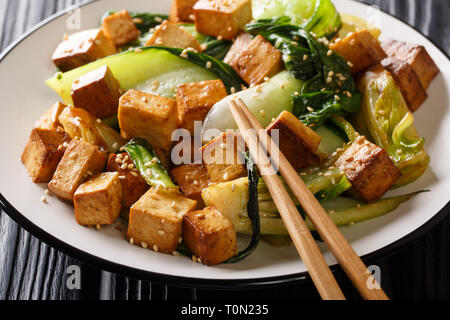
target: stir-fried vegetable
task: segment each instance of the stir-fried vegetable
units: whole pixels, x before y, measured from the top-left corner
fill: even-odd
[[[164,20],[168,20],[168,15],[162,14],[145,13],[135,12],[129,12],[130,15],[137,29],[138,29],[143,33],[147,32],[152,28],[160,24]],[[101,22],[107,17],[117,12],[113,10],[108,10],[101,18]]]
[[[350,68],[343,58],[333,52],[323,43],[318,41],[302,28],[292,25],[288,17],[281,17],[268,20],[259,20],[246,26],[246,30],[252,33],[260,34],[275,46],[282,51],[286,67],[296,78],[307,81],[302,89],[301,94],[293,95],[294,106],[292,111],[303,123],[317,127],[321,125],[332,115],[345,115],[358,112],[361,100],[361,96],[350,73]]]
[[[412,182],[418,178],[424,173],[428,166],[430,159],[424,148],[424,139],[419,136],[414,126],[414,118],[407,106],[400,91],[391,75],[382,68],[376,68],[366,72],[359,82],[360,89],[363,93],[363,101],[361,111],[355,118],[354,123],[358,130],[363,133],[371,139],[379,146],[386,150],[396,165],[401,170],[402,175],[397,181],[395,186],[401,186]]]
[[[178,188],[172,181],[168,173],[161,163],[155,152],[149,146],[145,140],[135,138],[128,143],[124,148],[126,152],[127,152],[142,176],[149,185],[154,186],[161,186],[167,188]]]
[[[313,33],[318,37],[335,33],[339,29],[341,22],[339,14],[333,4],[330,0],[279,0],[275,1],[271,0],[252,0],[253,10],[253,15],[255,19],[269,19],[282,16],[289,16],[291,23],[305,28],[304,29]]]
[[[63,110],[58,119],[63,126],[65,131],[73,138],[78,137],[91,144],[99,146],[104,150],[110,152],[115,152],[127,142],[121,137],[119,133],[110,127],[103,121],[99,121],[93,116],[83,109],[70,107],[68,107]]]
[[[245,249],[241,251],[235,256],[227,260],[226,263],[234,263],[239,261],[243,259],[252,253],[256,248],[259,242],[260,238],[260,218],[258,204],[258,183],[259,177],[256,171],[254,162],[251,157],[247,153],[246,158],[246,164],[248,172],[248,186],[249,196],[247,208],[247,215],[251,223],[252,236],[251,240],[249,244]]]
[[[117,78],[123,90],[135,89],[154,94],[170,97],[174,96],[176,86],[183,83],[217,79],[215,74],[204,66],[200,66],[187,60],[159,48],[151,47],[146,47],[141,49],[128,51],[107,57],[55,76],[47,80],[47,84],[60,95],[64,103],[68,104],[72,104],[72,100],[70,94],[72,84],[75,79],[88,72],[96,69],[104,65],[108,65],[113,74]],[[156,89],[153,84],[156,80],[159,84]]]
[[[268,81],[256,87],[240,91],[223,99],[214,106],[210,111],[204,122],[203,129],[203,138],[205,141],[211,139],[204,134],[210,130],[217,130],[224,132],[228,129],[233,129],[237,128],[234,119],[229,110],[229,101],[235,98],[241,98],[246,104],[257,119],[264,127],[270,123],[272,118],[276,118],[283,110],[292,111],[292,104],[290,96],[302,87],[303,81],[294,78],[290,73],[283,71],[272,78]]]

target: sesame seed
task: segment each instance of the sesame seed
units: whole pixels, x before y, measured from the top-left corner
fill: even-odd
[[[101,225],[99,224],[97,224],[96,227],[97,230],[100,230],[101,229]]]
[[[331,179],[331,184],[334,185],[336,184],[336,182],[334,178]]]
[[[268,77],[264,77],[264,81],[267,82],[271,79]]]
[[[299,92],[297,91],[295,91],[294,94],[295,96],[299,96]]]
[[[130,237],[129,242],[132,246],[134,244],[134,240],[135,239],[131,238]]]
[[[129,166],[125,163],[123,164],[122,164],[120,168],[124,170],[128,168],[126,167]]]
[[[141,244],[142,248],[146,249],[148,246],[149,245],[145,242],[141,242]]]
[[[306,61],[308,59],[308,55],[305,54],[303,57],[303,61]]]
[[[158,247],[155,243],[155,245],[153,245],[153,251],[158,252]]]
[[[231,87],[230,90],[230,91],[233,95],[236,91],[235,87]]]
[[[225,180],[228,180],[229,177],[228,172],[225,172],[223,176],[224,181]]]
[[[180,254],[178,251],[174,251],[173,250],[172,255],[177,256],[181,255]]]
[[[198,180],[194,180],[193,183],[196,187],[199,183]]]
[[[63,149],[63,145],[59,145],[57,149],[58,151],[59,149],[59,151]]]
[[[197,257],[194,255],[192,255],[192,260],[193,262],[197,262]]]
[[[155,21],[157,22],[161,22],[164,20],[160,17],[155,17]]]
[[[232,186],[232,191],[233,193],[236,189],[236,184],[233,183]]]
[[[264,109],[262,109],[261,108],[260,113],[263,118],[265,118],[266,114]]]
[[[307,110],[310,112],[314,112],[315,111],[314,108],[313,108],[309,106],[308,105]]]
[[[191,14],[187,17],[191,20],[195,20],[195,15],[193,14]]]
[[[206,68],[210,69],[212,66],[212,62],[210,61],[209,60],[206,64]]]
[[[332,82],[332,78],[330,77],[328,77],[326,81],[327,83],[328,84]]]
[[[118,178],[122,180],[126,179],[126,177],[124,176],[118,176]]]
[[[332,50],[328,50],[327,55],[327,56],[331,56],[333,54]]]
[[[174,200],[171,205],[171,208],[174,208],[176,206],[176,202]]]
[[[337,95],[334,96],[335,100],[339,101],[342,99]]]
[[[165,231],[163,230],[158,230],[158,234],[160,235],[164,235],[165,233]]]
[[[130,173],[132,176],[137,177],[138,175],[136,172],[132,171]]]
[[[47,203],[47,198],[44,196],[41,197],[41,202],[43,203]]]
[[[136,53],[139,53],[143,51],[141,48],[137,48],[133,51]]]
[[[350,40],[349,44],[351,45],[349,46],[354,46],[356,41],[354,40],[356,39],[352,39],[353,40]]]
[[[217,40],[222,40],[223,38],[223,36],[219,35],[217,38]]]
[[[201,258],[199,256],[197,259],[198,264],[199,263],[201,263]]]
[[[328,73],[328,77],[330,77],[334,76],[334,71],[331,71]]]
[[[356,206],[356,208],[360,208],[362,206],[358,203]]]
[[[352,68],[354,66],[352,62],[349,61],[347,62],[348,66]]]
[[[291,45],[297,46],[298,44],[299,43],[295,41],[291,41]]]

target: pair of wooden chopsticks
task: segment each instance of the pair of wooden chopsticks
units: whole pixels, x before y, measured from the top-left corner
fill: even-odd
[[[375,285],[372,275],[331,219],[312,193],[308,189],[298,174],[241,99],[230,100],[230,109],[250,152],[256,163],[271,194],[282,219],[302,260],[305,264],[314,283],[322,299],[342,300],[346,298],[342,292],[310,232],[291,198],[273,168],[277,168],[281,174],[318,232],[358,291],[364,299],[379,300],[388,300],[387,296],[382,289]],[[272,155],[270,160],[267,154]],[[369,289],[368,283],[372,284]]]

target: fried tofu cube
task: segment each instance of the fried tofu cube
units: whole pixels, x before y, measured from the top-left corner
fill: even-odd
[[[239,56],[234,60],[229,62],[233,68],[241,77],[246,82],[251,85],[256,85],[262,83],[266,77],[270,77],[278,72],[283,66],[281,52],[268,42],[260,35],[257,35],[250,43],[247,48],[240,52]]]
[[[63,126],[62,125],[59,121],[58,117],[67,106],[61,102],[57,102],[48,109],[39,119],[36,123],[35,127],[38,128],[42,129],[55,130],[63,130]]]
[[[171,139],[172,132],[178,128],[178,118],[176,102],[174,99],[153,95],[135,90],[130,90],[120,97],[118,114],[119,124],[123,137],[140,137],[146,139],[154,148],[158,148],[165,151],[169,150],[172,144]]]
[[[240,135],[232,133],[224,133],[207,144],[202,147],[202,157],[212,181],[216,183],[224,182],[234,180],[241,177],[247,176],[247,171],[245,165],[245,161],[242,154],[245,150],[245,142]]]
[[[237,34],[241,31],[246,24],[252,20],[252,5],[251,0],[199,0],[194,6],[194,11],[196,30],[200,33],[217,37],[221,37],[227,40],[233,40]]]
[[[113,42],[107,37],[101,29],[89,29],[91,30],[82,31],[69,36],[59,44],[53,54],[52,58],[54,63],[61,71],[65,72],[101,58],[114,54],[117,52]]]
[[[179,85],[177,89],[176,97],[179,121],[180,127],[188,130],[193,136],[194,132],[194,122],[197,121],[203,122],[210,109],[218,102],[227,96],[227,92],[222,80],[211,80],[192,83],[187,83]]]
[[[130,243],[161,252],[171,254],[177,249],[181,237],[183,216],[196,208],[196,201],[187,198],[183,196],[176,190],[167,190],[151,188],[130,208],[129,223],[127,233],[127,237]]]
[[[173,0],[170,12],[169,19],[170,21],[175,23],[182,22],[194,22],[193,7],[197,1],[198,0]]]
[[[113,42],[117,48],[137,39],[140,35],[140,31],[136,27],[127,9],[110,15],[103,20],[102,25],[102,29],[107,37]]]
[[[233,223],[214,207],[207,207],[202,210],[191,212],[185,215],[183,219],[183,238],[186,245],[194,254],[198,258],[199,262],[209,266],[219,264],[223,262],[237,254],[237,245],[236,234]]]
[[[306,126],[297,118],[292,114],[284,110],[266,129],[268,134],[274,139],[278,134],[278,145],[280,150],[294,168],[298,171],[305,167],[320,163],[320,159],[316,154],[317,149],[321,141],[321,137],[314,132],[313,130]]]
[[[233,43],[226,55],[224,59],[224,62],[230,65],[235,64],[237,61],[242,52],[247,48],[252,41],[252,35],[250,34],[245,32],[241,32],[236,38]]]
[[[211,180],[208,172],[204,164],[185,164],[172,169],[170,172],[173,178],[175,183],[179,186],[183,194],[187,197],[196,200],[199,206],[203,206],[203,200],[201,196],[201,193],[203,189],[207,188],[212,181]]]
[[[58,165],[53,177],[48,186],[49,189],[62,199],[73,200],[73,196],[78,187],[90,176],[94,175],[102,171],[105,165],[106,157],[97,147],[89,143],[79,140],[73,139],[68,146],[61,160]]]
[[[86,226],[99,225],[108,225],[113,223],[119,215],[122,208],[122,186],[119,180],[119,173],[115,172],[104,172],[94,176],[79,186],[74,195],[75,218],[78,224]]]
[[[388,71],[389,71],[395,80],[409,108],[413,112],[420,108],[420,107],[427,98],[428,96],[420,81],[420,80],[410,65],[406,62],[392,57],[387,58],[382,60],[381,65]]]
[[[427,90],[432,80],[441,72],[428,53],[424,46],[406,43],[401,41],[393,40],[389,40],[381,43],[382,47],[388,56],[394,57],[400,60],[407,62],[411,67],[419,78],[424,89]]]
[[[394,164],[385,150],[368,141],[363,136],[359,136],[355,142],[348,148],[343,153],[336,162],[336,166],[344,173],[352,185],[350,192],[352,195],[367,202],[374,202],[381,198],[392,186],[401,175],[400,171]]]
[[[352,73],[358,73],[365,70],[371,66],[379,62],[386,57],[386,54],[378,42],[371,34],[368,30],[362,30],[350,34],[346,38],[342,39],[336,43],[330,45],[330,49],[337,53],[347,61],[349,61],[352,65]]]
[[[50,181],[62,157],[63,157],[66,146],[70,141],[70,137],[63,131],[50,130],[48,129],[34,128],[31,132],[29,140],[22,154],[21,159],[34,183],[45,183]]]
[[[134,165],[132,160],[127,153],[120,153],[118,154],[110,154],[107,165],[107,171],[114,172],[118,172],[119,176],[119,180],[122,186],[123,194],[123,206],[126,208],[130,208],[134,203],[138,201],[143,194],[149,189],[149,186]]]
[[[112,73],[107,65],[104,66],[89,72],[75,79],[72,85],[71,94],[74,106],[78,108],[82,108],[86,110],[94,116],[101,119],[109,117],[117,114],[119,99],[122,91],[119,83]]]
[[[146,45],[148,46],[153,45],[158,46],[162,46],[178,48],[191,48],[201,52],[201,48],[196,38],[189,33],[179,27],[174,23],[166,20],[158,27],[152,37],[147,41]]]

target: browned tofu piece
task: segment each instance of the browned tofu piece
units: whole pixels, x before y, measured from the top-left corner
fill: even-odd
[[[67,71],[76,68],[93,61],[116,53],[117,51],[113,43],[104,33],[101,29],[89,29],[91,30],[82,31],[69,36],[59,44],[52,56],[53,61],[58,68],[62,71]]]
[[[140,35],[140,31],[136,27],[128,11],[124,10],[110,15],[103,20],[102,25],[102,29],[107,37],[110,38],[117,48],[137,39]]]
[[[417,75],[424,89],[427,90],[433,79],[439,74],[440,70],[428,53],[424,46],[406,43],[401,41],[393,40],[389,40],[381,43],[382,47],[387,54],[387,55],[404,61],[408,63]]]
[[[173,254],[180,242],[183,216],[194,209],[196,205],[196,201],[187,198],[183,196],[176,190],[168,190],[152,188],[143,195],[130,209],[129,222],[127,233],[127,237],[130,243],[164,253]]]
[[[197,121],[202,122],[211,108],[218,102],[227,96],[227,92],[222,80],[211,80],[192,83],[188,83],[182,84],[177,87],[176,99],[177,103],[179,121],[180,127],[188,130],[193,136],[194,132],[194,122]]]
[[[367,202],[374,202],[381,198],[391,187],[401,175],[400,171],[394,164],[385,150],[371,143],[362,136],[359,136],[355,142],[348,148],[343,153],[336,162],[336,166],[343,171],[352,185],[350,192],[354,196]]]
[[[135,90],[130,90],[120,97],[118,114],[119,124],[123,137],[140,137],[145,139],[154,147],[167,151],[172,144],[171,139],[172,132],[178,128],[178,116],[176,102],[174,99],[153,95]]]
[[[74,106],[78,108],[82,108],[86,110],[96,117],[101,119],[109,117],[117,114],[119,99],[122,91],[119,83],[112,73],[107,65],[104,66],[89,72],[75,79],[72,85],[71,94]]]
[[[107,165],[107,171],[114,172],[118,172],[120,182],[122,186],[123,194],[123,206],[126,208],[130,208],[134,203],[138,201],[143,194],[149,189],[149,186],[134,165],[132,160],[127,153],[121,153],[117,154],[110,154]]]
[[[236,38],[233,43],[226,55],[224,59],[224,62],[230,65],[235,64],[237,61],[242,52],[247,48],[252,41],[252,37],[251,34],[245,32],[241,32]]]
[[[330,49],[337,53],[347,61],[349,61],[352,65],[351,69],[353,73],[358,73],[365,70],[371,66],[379,62],[386,57],[386,54],[378,42],[371,34],[368,30],[364,29],[350,34],[346,38],[342,39],[336,43],[330,45]]]
[[[260,34],[250,42],[247,48],[240,52],[239,56],[234,61],[230,61],[230,64],[233,68],[241,77],[244,80],[250,85],[254,85],[262,83],[266,77],[270,77],[278,72],[283,65],[282,60],[281,52],[264,39]]]
[[[63,155],[70,138],[64,131],[51,130],[38,128],[34,128],[31,132],[29,140],[22,154],[21,159],[27,170],[34,183],[45,183],[50,181]]]
[[[252,7],[251,0],[199,0],[194,6],[194,11],[196,30],[200,33],[217,37],[221,37],[227,40],[233,40],[237,34],[241,31],[246,24],[252,20]]]
[[[280,150],[295,169],[298,171],[303,168],[320,163],[320,158],[316,155],[316,151],[321,141],[321,137],[314,132],[313,130],[306,126],[297,118],[292,114],[284,110],[266,129],[269,135],[273,138],[278,134],[279,148]]]
[[[212,181],[211,180],[208,172],[204,164],[185,164],[172,169],[170,172],[172,177],[174,181],[180,188],[183,194],[189,198],[196,200],[199,206],[204,206],[203,201],[201,194],[202,190],[209,186]]]
[[[194,22],[193,7],[197,1],[198,0],[173,0],[170,12],[169,19],[172,22],[178,23],[179,22]]]
[[[186,214],[183,219],[183,238],[186,245],[194,254],[198,258],[199,262],[209,266],[219,264],[223,262],[237,254],[237,246],[236,233],[233,224],[221,213],[215,208],[211,207],[207,207],[200,211],[196,211]]]
[[[90,176],[94,175],[102,171],[105,165],[106,157],[97,147],[89,143],[79,140],[73,139],[68,146],[48,186],[48,188],[52,191],[59,197],[68,200],[73,200],[73,196],[78,187]]]
[[[407,62],[391,57],[382,60],[381,64],[386,70],[390,72],[399,87],[406,102],[410,110],[414,112],[421,106],[428,96],[419,79],[415,72]]]
[[[104,172],[94,176],[79,186],[74,195],[75,218],[78,223],[85,226],[100,225],[108,225],[113,223],[119,215],[122,208],[122,186],[119,180],[119,174],[116,172]]]
[[[225,133],[203,146],[202,149],[202,156],[208,172],[212,181],[216,183],[224,182],[234,180],[241,177],[247,176],[247,171],[245,165],[245,161],[241,152],[245,151],[245,142],[240,135],[232,133]]]
[[[53,105],[47,110],[45,112],[39,119],[36,123],[36,128],[52,130],[63,130],[63,126],[62,125],[59,121],[58,117],[67,106],[60,102],[58,102]]]
[[[158,27],[157,27],[155,32],[150,39],[146,43],[147,46],[153,45],[158,46],[162,46],[178,48],[191,48],[201,52],[201,48],[196,38],[187,32],[180,28],[174,23],[166,20]]]

